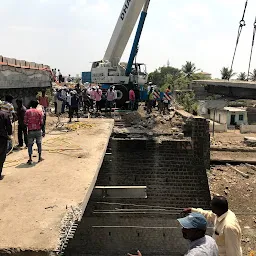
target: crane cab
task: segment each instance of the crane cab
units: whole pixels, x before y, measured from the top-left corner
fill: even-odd
[[[130,78],[125,75],[125,68],[120,65],[112,66],[110,62],[108,61],[97,61],[92,64],[91,75],[91,77],[92,83],[105,84],[127,84],[129,83],[129,79]]]

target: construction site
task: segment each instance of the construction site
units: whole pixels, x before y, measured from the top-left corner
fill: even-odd
[[[256,250],[256,91],[256,80],[250,72],[256,27],[256,18],[247,79],[231,79],[238,44],[243,27],[248,1],[246,1],[242,19],[239,24],[238,36],[231,67],[227,72],[228,78],[211,79],[211,74],[197,70],[193,63],[188,61],[180,70],[166,65],[149,74],[143,62],[137,62],[139,45],[149,8],[153,0],[125,1],[104,56],[91,64],[91,70],[81,72],[81,77],[63,76],[61,71],[44,64],[0,56],[0,162],[3,166],[0,171],[0,229],[2,233],[0,240],[0,255],[27,256],[101,256],[114,255],[147,256],[151,255],[162,256],[201,255],[218,256],[256,256]],[[134,29],[135,35],[128,61],[120,62]],[[196,216],[205,222],[203,229],[198,223],[185,227],[181,221]],[[228,208],[220,214],[214,207],[213,198],[224,201]],[[235,218],[238,229],[231,234],[227,232]],[[207,243],[207,239],[216,245],[217,255]],[[209,220],[203,209],[214,215],[214,220]],[[186,232],[195,232],[195,237],[186,237]],[[220,230],[217,223],[225,223]],[[205,251],[195,253],[198,248]],[[186,72],[186,65],[191,69]]]

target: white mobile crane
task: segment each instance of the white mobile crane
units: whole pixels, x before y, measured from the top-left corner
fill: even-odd
[[[128,99],[128,94],[129,88],[135,84],[139,86],[143,85],[147,83],[148,75],[146,71],[146,65],[142,63],[134,63],[138,51],[138,47],[141,35],[147,14],[147,11],[149,6],[150,0],[125,0],[125,2],[113,33],[104,56],[102,60],[100,61],[93,62],[91,70],[91,82],[94,83],[101,84],[103,89],[107,89],[112,85],[114,85],[117,92],[117,105],[122,106]],[[132,32],[140,14],[141,14],[137,30],[130,55],[128,63],[120,63],[120,60],[126,47]]]

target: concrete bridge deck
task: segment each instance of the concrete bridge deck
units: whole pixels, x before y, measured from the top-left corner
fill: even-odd
[[[192,88],[193,88],[197,96],[206,93],[222,95],[233,98],[248,99],[256,99],[256,82],[252,81],[243,81],[233,80],[229,81],[225,80],[195,80],[192,84]]]
[[[9,155],[3,172],[4,178],[0,183],[0,192],[1,196],[0,209],[0,228],[1,232],[0,243],[0,253],[8,252],[13,253],[21,251],[35,251],[44,253],[52,252],[57,250],[59,245],[61,233],[65,231],[65,218],[70,212],[81,217],[89,199],[97,178],[114,125],[113,120],[87,119],[82,121],[87,124],[83,129],[64,133],[54,132],[47,136],[43,141],[43,155],[45,161],[28,166],[26,163],[27,159],[27,150],[22,150]],[[33,158],[35,162],[38,158]],[[37,155],[35,151],[33,155]]]

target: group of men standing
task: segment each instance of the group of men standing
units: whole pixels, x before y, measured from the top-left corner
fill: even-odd
[[[28,150],[29,159],[27,163],[32,165],[32,161],[33,145],[35,140],[38,148],[38,162],[41,162],[43,160],[42,155],[42,139],[45,135],[46,110],[49,106],[49,102],[47,97],[43,91],[41,96],[39,96],[38,100],[32,100],[30,103],[28,108],[25,107],[21,99],[17,99],[16,102],[17,107],[15,110],[12,103],[13,101],[13,97],[9,95],[5,96],[5,101],[0,101],[0,181],[2,178],[2,171],[4,163],[6,158],[7,152],[11,150],[14,147],[13,142],[13,132],[12,123],[18,120],[18,143],[17,148],[21,148],[25,145]]]
[[[182,233],[184,238],[189,241],[189,248],[185,256],[241,256],[243,255],[241,246],[242,236],[239,222],[236,216],[229,208],[227,199],[222,196],[214,196],[211,202],[211,210],[205,210],[198,208],[187,208],[183,211],[187,216],[178,220],[182,228]],[[213,236],[206,235],[207,228],[212,226],[213,224]],[[140,251],[136,256],[142,256]],[[131,256],[135,256],[136,255],[127,254]]]
[[[157,105],[158,109],[160,112],[160,114],[164,114],[165,115],[168,110],[169,107],[171,102],[171,95],[170,97],[171,90],[169,85],[165,91],[161,91],[157,88],[153,88],[152,86],[149,86],[148,91],[146,106],[148,115],[149,114],[152,113],[153,108]]]
[[[71,121],[75,112],[78,119],[79,117],[79,108],[83,109],[84,113],[87,113],[92,110],[96,110],[96,114],[97,113],[101,112],[104,105],[106,113],[109,109],[111,111],[114,106],[114,103],[117,98],[117,94],[114,87],[110,87],[104,96],[103,93],[99,86],[93,86],[89,85],[88,87],[83,90],[81,89],[78,83],[74,89],[70,89],[67,87],[61,88],[57,88],[55,92],[54,91],[54,96],[55,114],[61,114],[65,113],[66,107],[68,108],[70,121]],[[104,104],[104,99],[105,100],[105,106]]]

